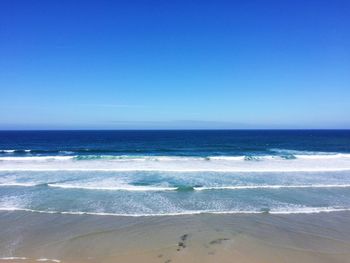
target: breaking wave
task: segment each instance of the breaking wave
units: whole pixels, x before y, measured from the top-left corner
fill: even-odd
[[[306,171],[339,171],[350,170],[350,154],[339,153],[333,154],[297,154],[290,157],[273,155],[235,156],[219,156],[197,157],[169,156],[143,156],[123,155],[119,156],[105,155],[54,156],[0,156],[0,170],[34,170],[66,170],[79,171],[84,170],[99,171],[168,171],[193,172],[197,171],[240,172],[251,172]]]
[[[102,191],[116,191],[145,192],[152,191],[150,192],[173,191],[193,191],[226,190],[238,190],[261,189],[290,189],[294,188],[298,189],[309,188],[350,188],[350,184],[315,184],[293,185],[240,185],[218,186],[188,186],[184,185],[180,186],[146,186],[129,185],[113,186],[96,186],[90,185],[68,184],[46,183],[34,184],[36,183],[23,183],[11,182],[9,183],[0,183],[0,187],[47,187],[67,189],[76,189]]]

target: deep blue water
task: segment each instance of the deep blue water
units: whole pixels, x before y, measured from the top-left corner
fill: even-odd
[[[17,154],[24,153],[19,150],[31,150],[31,154],[59,154],[59,151],[70,151],[76,154],[108,154],[119,155],[138,154],[157,155],[190,156],[235,155],[274,154],[274,149],[289,149],[303,151],[339,152],[350,153],[350,130],[193,130],[185,130],[183,131],[0,131],[0,150],[18,150]]]
[[[0,131],[0,210],[24,210],[42,212],[87,213],[129,215],[160,215],[198,213],[240,213],[244,212],[301,213],[346,210],[350,209],[350,130],[214,130],[201,131]]]

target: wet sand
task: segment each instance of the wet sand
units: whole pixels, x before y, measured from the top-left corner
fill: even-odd
[[[42,261],[51,262],[153,262],[157,263],[190,262],[294,262],[350,262],[350,212],[335,212],[331,213],[276,215],[264,214],[206,215],[150,217],[129,217],[78,215],[45,214],[17,211],[8,212],[0,211],[0,262],[37,262]]]

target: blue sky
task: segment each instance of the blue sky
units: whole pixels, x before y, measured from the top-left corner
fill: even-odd
[[[2,0],[0,4],[0,129],[71,129],[228,128],[350,128],[350,1],[315,1],[288,0],[282,1],[160,1],[32,1]]]

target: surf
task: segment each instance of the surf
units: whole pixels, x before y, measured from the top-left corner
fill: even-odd
[[[169,156],[111,156],[107,155],[89,156],[26,156],[16,157],[10,156],[0,157],[0,171],[64,171],[157,171],[192,172],[279,172],[284,172],[292,171],[296,172],[319,171],[346,171],[350,170],[350,154],[337,153],[337,154],[295,155],[294,159],[281,156],[268,155],[260,156],[219,156],[197,157]]]

